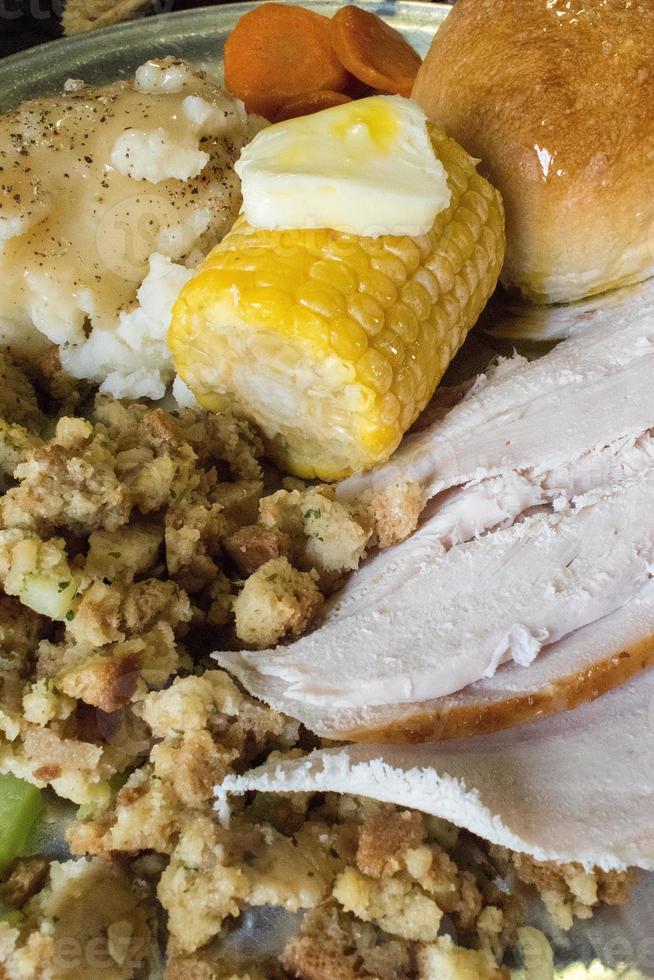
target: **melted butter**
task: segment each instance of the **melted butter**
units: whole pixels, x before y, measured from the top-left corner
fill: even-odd
[[[430,230],[437,215],[449,205],[450,191],[443,165],[435,156],[424,113],[414,102],[394,96],[376,96],[271,126],[259,133],[244,151],[235,167],[242,180],[243,210],[250,225],[270,229],[328,228],[365,237],[424,234]]]
[[[377,160],[381,156],[387,156],[397,149],[397,141],[400,134],[401,124],[397,111],[391,100],[378,98],[368,98],[337,107],[337,111],[327,110],[323,117],[327,121],[320,134],[326,151],[330,145],[336,147],[345,160],[361,165]],[[303,116],[283,123],[287,138],[279,147],[277,157],[277,167],[298,170],[305,168],[311,159],[316,136],[314,128],[315,116],[321,114],[314,114],[313,120]],[[323,164],[319,158],[314,166],[317,171]]]
[[[0,117],[0,276],[0,323],[3,341],[26,347],[32,322],[55,342],[80,342],[90,325],[114,326],[118,311],[134,305],[138,286],[147,272],[149,255],[156,250],[178,261],[200,237],[189,230],[209,226],[203,233],[207,248],[230,226],[238,206],[238,188],[232,165],[241,148],[244,120],[235,106],[208,78],[183,67],[183,81],[175,91],[143,92],[127,81],[97,89],[84,88],[56,97],[30,102]],[[192,180],[166,179],[154,182],[125,175],[112,164],[112,150],[118,138],[135,131],[156,141],[161,133],[176,146],[194,145],[208,156],[208,162]],[[220,126],[213,125],[215,136],[188,116],[184,100],[193,95],[224,111]]]
[[[359,148],[370,157],[377,157],[380,153],[385,154],[392,152],[400,130],[400,124],[397,111],[390,102],[377,99],[368,99],[360,101],[355,101],[344,106],[341,114],[331,126],[331,132],[334,138]]]

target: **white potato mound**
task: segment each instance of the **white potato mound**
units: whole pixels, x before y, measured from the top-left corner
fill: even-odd
[[[195,265],[229,229],[240,207],[239,183],[232,166],[260,123],[247,115],[241,102],[230,97],[203,72],[171,58],[141,65],[133,81],[92,89],[76,79],[66,84],[63,95],[26,103],[0,118],[0,282],[0,344],[26,354],[52,341],[59,346],[63,365],[76,377],[92,380],[113,396],[161,398],[174,374],[166,340],[172,305]]]

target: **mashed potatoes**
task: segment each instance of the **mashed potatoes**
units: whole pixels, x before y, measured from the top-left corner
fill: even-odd
[[[102,390],[120,397],[161,397],[174,372],[165,340],[172,304],[195,263],[229,229],[241,202],[233,165],[253,129],[240,102],[228,96],[204,74],[172,59],[142,65],[134,80],[94,89],[70,80],[63,95],[27,103],[0,118],[0,344],[24,353],[52,342],[59,346],[63,364],[74,376],[99,382]]]

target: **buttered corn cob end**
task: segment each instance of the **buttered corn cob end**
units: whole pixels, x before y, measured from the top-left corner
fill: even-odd
[[[430,231],[419,237],[397,236],[363,237],[327,229],[272,231],[252,227],[242,217],[203,263],[181,293],[174,310],[168,339],[177,371],[204,407],[218,411],[226,395],[236,400],[266,434],[271,454],[281,468],[301,477],[334,480],[367,469],[388,458],[428,401],[496,285],[504,254],[504,222],[500,194],[476,172],[475,160],[437,128],[429,127],[435,153],[445,169],[451,194],[449,206],[438,214]]]

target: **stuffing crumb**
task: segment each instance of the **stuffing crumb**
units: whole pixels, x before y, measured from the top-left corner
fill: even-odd
[[[508,980],[510,974],[506,970],[498,968],[492,957],[483,951],[466,949],[456,945],[449,937],[442,937],[434,943],[426,946],[417,953],[417,960],[420,977],[426,980]]]
[[[323,906],[305,917],[299,935],[288,943],[282,955],[282,963],[290,975],[305,980],[358,980],[365,977],[371,980],[398,980],[409,976],[411,961],[410,951],[405,944],[382,934],[373,927],[348,916],[331,906]]]
[[[0,419],[0,472],[12,478],[19,465],[25,463],[30,454],[42,445],[42,441],[39,436],[32,433],[22,426]]]
[[[323,603],[323,597],[312,574],[295,570],[284,556],[268,561],[246,580],[242,590],[234,603],[234,610],[237,636],[247,645],[257,648],[273,647],[286,636],[299,637],[315,622]]]
[[[394,879],[381,883],[369,878],[353,868],[348,868],[336,880],[333,891],[334,898],[348,911],[364,922],[374,922],[385,931],[406,939],[427,941],[434,940],[439,933],[442,910],[420,888],[400,879]]]
[[[577,919],[587,919],[592,917],[594,909],[601,904],[616,906],[625,905],[634,876],[632,872],[607,872],[599,870],[589,874],[581,865],[573,863],[558,865],[551,862],[537,862],[528,855],[513,853],[501,848],[495,848],[494,853],[499,855],[501,860],[508,863],[521,882],[536,887],[544,904],[557,926],[564,930],[569,930]]]
[[[124,640],[129,636],[146,633],[158,624],[167,624],[177,636],[183,636],[192,617],[191,603],[186,592],[173,582],[154,579],[145,579],[124,587],[116,582],[94,581],[81,598],[75,609],[75,615],[68,625],[68,632],[77,644],[99,647],[109,643]]]
[[[88,540],[89,545],[82,575],[88,582],[99,581],[104,584],[117,582],[123,585],[131,583],[135,577],[151,570],[155,567],[163,544],[163,529],[155,524],[143,522],[132,522],[128,528],[120,528],[114,531],[98,530],[91,533]]]
[[[233,562],[240,574],[247,577],[251,575],[267,562],[280,557],[291,558],[291,545],[289,537],[282,532],[255,525],[248,525],[240,528],[225,538],[223,545],[225,552]]]
[[[259,521],[265,527],[278,529],[287,535],[292,542],[294,558],[299,567],[316,569],[327,588],[333,587],[346,572],[356,569],[364,555],[371,532],[359,515],[357,510],[336,500],[333,488],[320,486],[303,489],[282,490],[261,500]]]
[[[218,934],[225,918],[238,916],[241,904],[247,893],[247,883],[242,869],[237,864],[229,865],[225,860],[224,832],[209,817],[200,816],[191,820],[182,835],[160,880],[158,891],[159,898],[169,915],[169,927],[172,944],[192,953]]]
[[[7,491],[1,503],[2,518],[6,527],[32,526],[43,532],[65,527],[76,533],[87,533],[98,528],[113,530],[126,523],[129,513],[129,496],[116,472],[111,443],[103,432],[84,420],[76,418],[61,418],[57,424],[53,439],[30,453],[13,473],[20,485]]]
[[[418,813],[407,811],[374,815],[364,822],[361,829],[356,857],[357,866],[367,875],[374,878],[386,877],[399,871],[406,863],[410,855],[416,855],[415,848],[422,844],[425,834],[423,823]]]
[[[386,548],[403,541],[416,529],[421,514],[426,502],[426,491],[420,483],[406,482],[387,487],[374,493],[368,502],[375,538],[380,548]]]
[[[44,397],[54,401],[58,404],[61,414],[69,414],[89,393],[90,387],[74,377],[63,368],[58,347],[53,344],[48,344],[43,350],[38,352],[26,365]]]
[[[184,430],[186,439],[197,454],[200,465],[214,465],[218,460],[227,471],[223,476],[230,477],[233,482],[250,482],[260,480],[262,475],[261,459],[264,453],[262,437],[249,421],[237,414],[229,413],[219,415],[184,409],[180,414],[180,424]]]
[[[179,506],[169,510],[166,518],[165,535],[166,557],[168,572],[178,580],[189,593],[199,592],[214,579],[219,571],[217,561],[220,555],[221,539],[225,536],[227,529],[221,503],[207,505],[199,503],[187,507]]]
[[[89,648],[73,646],[62,650],[62,667],[53,676],[54,686],[65,694],[108,713],[116,711],[137,699],[150,687],[161,687],[181,666],[179,650],[175,644],[173,632],[168,624],[161,622],[146,633],[123,642],[108,645],[98,652],[90,652]]]
[[[127,876],[115,865],[99,859],[50,863],[48,883],[24,906],[22,920],[16,929],[3,928],[0,932],[0,961],[8,978],[52,977],[62,979],[77,976],[92,976],[98,980],[130,980],[149,957],[154,944],[154,924],[152,914]]]
[[[215,950],[209,945],[192,954],[172,953],[168,959],[163,980],[288,980],[288,975],[282,969],[280,964],[270,959],[264,959],[257,963],[244,966],[238,957],[235,961],[228,959],[219,950]]]
[[[218,933],[226,917],[235,917],[245,903],[252,906],[277,905],[292,911],[316,906],[323,897],[324,885],[315,875],[310,863],[290,840],[271,827],[260,827],[255,824],[242,829],[236,826],[227,832],[208,817],[199,817],[187,825],[159,884],[158,895],[169,916],[169,925],[173,946],[192,953]]]
[[[17,859],[13,866],[9,875],[0,886],[0,897],[5,905],[16,909],[20,909],[43,888],[48,878],[49,872],[49,862],[43,858],[36,856]]]
[[[150,755],[154,768],[154,774],[157,778],[170,781],[180,802],[187,806],[200,806],[211,801],[215,786],[223,780],[239,756],[238,749],[217,746],[208,730],[189,733],[177,738],[165,740],[152,748]]]
[[[5,351],[0,351],[0,416],[7,425],[17,424],[23,427],[28,431],[37,433],[44,427],[46,419],[39,406],[37,394],[34,386],[19,363]]]

